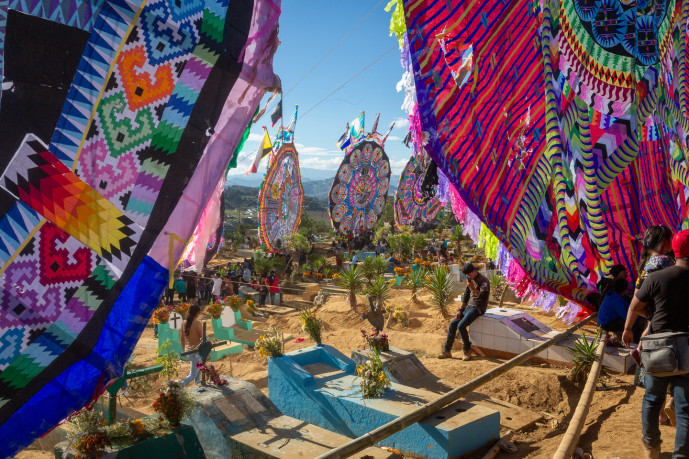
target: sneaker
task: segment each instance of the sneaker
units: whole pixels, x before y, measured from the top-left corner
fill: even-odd
[[[439,359],[452,358],[452,356],[451,352],[447,351],[444,351],[437,355],[438,360]]]
[[[472,352],[470,348],[469,350],[464,351],[463,354],[464,355],[462,360],[465,361],[470,361],[472,356]]]
[[[656,445],[658,446],[650,447],[647,445],[642,440],[642,443],[645,455],[644,457],[647,459],[660,459],[661,446],[660,444]]]

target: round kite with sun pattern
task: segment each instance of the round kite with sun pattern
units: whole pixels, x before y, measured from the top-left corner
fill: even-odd
[[[267,172],[259,194],[259,204],[258,213],[260,242],[265,246],[266,250],[273,253],[283,251],[300,224],[303,201],[303,191],[296,149],[293,144],[289,143],[283,145],[273,159]]]
[[[369,138],[353,146],[345,157],[338,170],[329,194],[329,211],[332,224],[336,232],[343,234],[351,233],[355,234],[363,230],[373,228],[385,206],[391,173],[389,160],[383,148],[375,138]]]
[[[409,160],[402,173],[398,185],[395,198],[394,211],[395,222],[397,226],[411,225],[416,221],[428,222],[433,220],[442,208],[442,203],[438,200],[436,196],[430,197],[424,194],[421,188],[430,158],[425,161],[420,161],[416,156],[412,156]]]

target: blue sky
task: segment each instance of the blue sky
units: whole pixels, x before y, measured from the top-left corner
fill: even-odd
[[[328,0],[283,0],[279,36],[281,43],[274,57],[274,71],[281,79],[285,94],[334,46],[377,5],[374,11],[314,70],[283,99],[283,113],[286,125],[294,111],[294,104],[299,104],[299,118],[296,126],[295,141],[302,168],[332,170],[333,177],[343,155],[335,143],[345,130],[346,123],[357,117],[362,111],[366,112],[366,131],[371,129],[376,113],[381,113],[378,131],[385,133],[392,121],[398,121],[385,146],[385,150],[390,158],[393,174],[399,174],[410,155],[410,150],[401,143],[408,129],[406,114],[401,110],[404,94],[396,92],[396,85],[403,73],[395,37],[389,36],[390,13],[383,11],[389,0],[351,0],[347,2],[336,2]],[[250,165],[262,133],[262,125],[267,126],[272,138],[276,131],[271,125],[268,111],[254,128],[239,157],[239,165],[230,175],[244,174]],[[308,111],[331,92],[393,47],[396,47],[347,85],[312,110]],[[262,176],[265,171],[265,160],[257,172]],[[261,108],[268,98],[267,94],[261,103]],[[305,181],[310,178],[304,173]]]

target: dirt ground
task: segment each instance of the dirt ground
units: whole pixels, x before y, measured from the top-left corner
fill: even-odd
[[[517,454],[500,453],[499,457],[552,457],[560,442],[580,395],[580,390],[566,379],[567,369],[548,365],[527,363],[512,370],[482,387],[481,392],[544,415],[544,420],[526,432],[517,432],[514,441],[519,449]],[[579,445],[596,458],[610,458],[635,459],[643,456],[640,443],[642,390],[632,385],[633,375],[615,375],[607,383],[608,390],[596,390]],[[393,325],[387,331],[392,346],[414,352],[432,373],[454,386],[460,385],[502,363],[502,360],[490,357],[478,357],[469,362],[460,361],[458,351],[453,359],[439,360],[435,358],[444,340],[446,327],[449,321],[428,305],[429,296],[421,294],[419,301],[409,301],[409,290],[395,288],[391,305],[403,306],[410,316],[410,326]],[[336,295],[329,298],[326,304],[316,312],[326,325],[322,342],[332,345],[348,356],[354,349],[363,347],[360,329],[371,329],[369,324],[350,311],[342,295]],[[213,363],[222,373],[251,382],[267,394],[267,360],[251,349],[246,349],[243,353]],[[295,338],[304,337],[297,312],[286,315],[269,317],[267,324],[276,326],[280,331],[293,334],[293,338],[285,344],[288,351],[311,345],[309,341],[294,343]],[[137,368],[154,365],[157,344],[150,326],[144,333],[135,351],[134,363]],[[568,327],[551,313],[547,314],[526,305],[507,304],[506,307],[526,310],[536,318],[554,329],[562,330]],[[130,397],[131,403],[123,398],[123,404],[145,414],[152,414],[151,405],[157,393],[156,389],[148,397]],[[661,457],[670,457],[675,428],[661,425],[665,454]],[[31,448],[16,456],[21,458],[46,457],[51,455]],[[179,362],[179,376],[184,378],[190,365],[186,362]],[[153,380],[154,390],[160,386],[159,381]],[[363,307],[365,297],[359,297],[359,305]],[[595,333],[593,327],[586,327],[587,333]],[[267,328],[262,324],[256,324],[257,328]],[[457,305],[452,305],[449,310],[455,310]]]

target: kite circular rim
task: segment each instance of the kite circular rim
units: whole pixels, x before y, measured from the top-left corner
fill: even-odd
[[[405,208],[405,212],[409,215],[410,221],[404,222],[399,215],[398,206],[398,201],[409,201],[400,194],[405,188],[402,183],[408,179],[409,174],[414,173],[418,170],[421,172],[422,164],[415,155],[412,155],[405,166],[399,178],[394,200],[393,211],[395,224],[399,227],[413,224],[417,220],[425,222],[430,222],[439,214],[443,207],[442,203],[438,200],[437,195],[430,199],[423,205],[418,203],[416,195],[416,187],[423,174],[420,174],[413,180],[414,188],[410,193],[415,194]],[[408,173],[409,165],[414,164],[412,171]],[[417,215],[419,212],[423,212],[421,216]],[[415,209],[412,211],[408,210],[411,208]],[[427,213],[432,210],[431,214]]]
[[[361,229],[372,229],[384,211],[388,196],[391,174],[390,162],[382,142],[377,135],[371,134],[347,149],[344,157],[338,168],[330,188],[328,195],[329,206],[328,211],[332,227],[337,234],[349,234]],[[361,169],[366,166],[374,168],[375,188],[371,185],[371,196],[365,207],[372,206],[369,215],[363,216],[365,224],[360,227],[352,222],[352,211],[354,207],[349,199],[350,194],[349,189],[344,197],[333,198],[333,192],[339,184],[345,184],[350,187],[352,181]],[[368,154],[372,156],[375,152],[376,148],[380,148],[380,157],[378,161],[386,163],[388,168],[387,172],[381,176],[377,168],[371,165],[371,158],[359,157]],[[347,181],[343,181],[340,176],[346,166],[352,165],[357,166],[349,169],[353,169]],[[343,203],[347,210],[344,215],[335,215],[336,208],[341,209]],[[383,178],[388,180],[383,193],[380,189],[380,182]],[[365,143],[373,144],[369,151],[364,153]],[[374,206],[376,202],[381,209],[376,210]],[[379,201],[382,196],[382,205]],[[356,154],[357,150],[362,153]]]
[[[289,154],[294,157],[295,161],[296,177],[298,183],[299,197],[299,203],[295,223],[290,235],[290,239],[297,231],[300,224],[303,210],[303,203],[304,193],[301,178],[300,166],[298,159],[298,153],[293,143],[285,143],[281,147],[272,159],[271,164],[266,173],[259,192],[258,207],[258,224],[259,240],[267,252],[274,253],[281,253],[286,250],[288,241],[284,241],[279,248],[277,247],[268,229],[265,212],[265,202],[269,197],[269,185],[280,168],[276,167],[281,163],[285,156]],[[285,191],[281,187],[280,192]],[[295,189],[291,187],[291,192]]]

